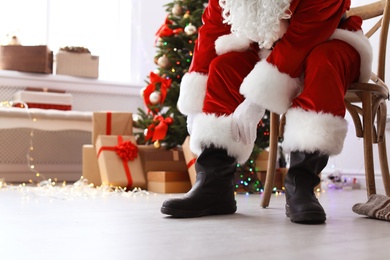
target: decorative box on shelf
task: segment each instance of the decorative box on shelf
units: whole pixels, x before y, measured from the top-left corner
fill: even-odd
[[[72,110],[72,98],[71,94],[65,93],[46,92],[42,91],[27,91],[19,91],[14,94],[14,101],[17,107],[24,107],[24,102],[30,108],[50,109],[65,110]]]
[[[84,77],[93,78],[98,78],[99,74],[99,56],[94,56],[89,53],[76,53],[65,51],[59,51],[56,55],[56,74]]]
[[[1,46],[0,59],[0,68],[3,70],[12,70],[24,72],[44,73],[48,74],[52,73],[53,61],[53,53],[48,47],[43,45],[37,46],[8,45],[4,45],[6,46]]]

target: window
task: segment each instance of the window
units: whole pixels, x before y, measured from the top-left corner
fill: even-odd
[[[152,6],[145,1],[136,0],[5,0],[0,0],[0,40],[3,45],[7,40],[6,34],[17,33],[23,45],[48,45],[55,55],[60,47],[71,46],[82,46],[87,48],[95,55],[99,56],[99,79],[104,80],[138,83],[144,80],[153,66],[153,38],[155,32],[163,21],[164,14],[163,1],[156,1]],[[141,14],[155,7],[159,16],[152,15],[146,17]],[[147,18],[154,21],[145,24]]]

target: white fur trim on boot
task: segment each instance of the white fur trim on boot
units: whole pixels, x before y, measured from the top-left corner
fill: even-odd
[[[215,43],[216,54],[221,55],[233,51],[242,52],[248,49],[251,43],[251,42],[248,38],[244,37],[240,37],[232,33],[231,34],[223,35],[218,38]]]
[[[188,72],[183,76],[180,87],[180,93],[177,105],[180,112],[186,115],[198,113],[202,112],[203,104],[205,96],[208,77],[208,75],[195,72]]]
[[[330,39],[338,39],[348,43],[357,50],[360,55],[361,62],[360,63],[360,75],[359,82],[368,82],[370,79],[372,70],[373,52],[372,47],[368,39],[361,30],[354,32],[340,29],[336,29]]]
[[[283,148],[286,152],[296,151],[307,152],[313,152],[318,151],[327,155],[337,155],[342,151],[344,142],[348,129],[348,123],[344,118],[333,116],[335,115],[324,113],[319,113],[312,111],[306,111],[300,108],[292,108],[287,111],[286,116],[286,122],[284,135]]]
[[[216,147],[226,149],[229,156],[235,157],[239,163],[244,163],[248,160],[253,149],[254,144],[247,145],[242,142],[236,142],[233,138],[231,131],[231,126],[232,116],[220,116],[218,117],[213,114],[200,113],[195,116],[193,123],[191,136],[190,141],[190,147],[193,153],[199,156],[205,147],[212,145]]]
[[[299,78],[291,78],[288,74],[282,73],[273,65],[264,60],[258,62],[253,69],[244,80],[240,88],[240,93],[252,102],[269,110],[276,113],[281,114],[285,113],[290,106],[292,99],[298,95],[300,91],[300,87],[301,83]]]

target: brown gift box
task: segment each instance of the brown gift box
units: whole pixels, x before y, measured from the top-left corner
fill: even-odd
[[[145,189],[146,187],[146,181],[142,167],[140,157],[138,152],[136,159],[127,161],[121,159],[114,148],[119,144],[124,144],[127,140],[136,145],[135,136],[112,136],[100,135],[97,139],[95,147],[96,151],[101,178],[103,185],[126,187],[130,189],[137,187]]]
[[[264,150],[257,156],[257,157],[255,161],[256,169],[258,171],[267,171],[268,162],[269,152]]]
[[[183,152],[180,148],[167,150],[163,148],[156,149],[153,145],[138,145],[139,153],[141,158],[142,164],[145,174],[150,171],[160,171],[183,172],[187,172],[187,167],[184,158]]]
[[[99,186],[103,183],[101,183],[101,178],[98,164],[96,154],[96,150],[94,146],[92,145],[83,145],[82,150],[82,174],[83,178],[87,179],[89,184],[90,183],[94,184],[94,186]]]
[[[182,146],[184,157],[186,162],[189,175],[192,186],[194,184],[196,180],[196,171],[195,169],[196,155],[191,152],[189,142],[190,144],[190,136],[188,136],[185,140]]]
[[[4,70],[12,70],[24,72],[45,73],[49,74],[52,73],[53,63],[53,52],[49,50],[48,46],[32,46],[10,45],[5,46],[1,46],[0,57],[0,68]]]
[[[95,144],[98,136],[101,135],[118,135],[129,136],[133,135],[133,124],[132,113],[124,112],[93,112],[93,123],[92,140],[92,144]]]
[[[187,172],[178,172],[156,171],[148,171],[147,174],[148,187],[148,191],[152,192],[161,193],[186,193],[191,189],[191,185],[188,174]]]

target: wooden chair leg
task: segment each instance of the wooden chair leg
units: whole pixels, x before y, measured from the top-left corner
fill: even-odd
[[[270,118],[270,130],[269,151],[269,155],[267,168],[266,179],[264,187],[264,191],[262,195],[262,199],[261,206],[264,208],[268,207],[273,189],[274,181],[276,166],[276,162],[278,149],[279,123],[280,119],[279,114],[271,113]]]
[[[379,142],[378,145],[379,155],[380,165],[382,176],[384,186],[385,190],[387,196],[390,196],[390,175],[388,161],[385,136],[382,142]]]
[[[363,122],[363,131],[364,153],[364,159],[365,171],[367,194],[368,197],[373,194],[376,194],[375,179],[374,171],[373,154],[373,131],[372,106],[372,102],[371,93],[367,92],[363,92],[362,95]]]

